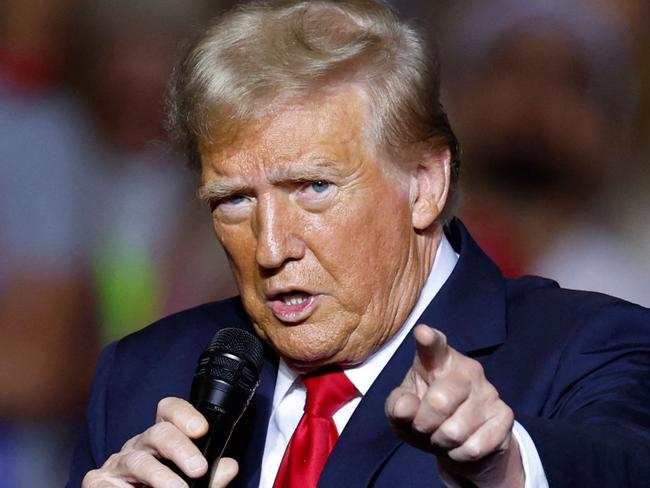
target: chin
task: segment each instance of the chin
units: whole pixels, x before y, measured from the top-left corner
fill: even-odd
[[[321,367],[331,364],[337,364],[336,356],[332,355],[329,350],[320,350],[316,348],[310,348],[310,350],[279,347],[274,347],[275,349],[292,368],[300,373],[308,373]]]
[[[261,335],[285,360],[293,368],[301,372],[307,372],[329,364],[339,364],[344,357],[348,336],[341,330],[334,330],[330,327],[315,323],[306,323],[295,325],[286,325],[278,323],[262,331]]]

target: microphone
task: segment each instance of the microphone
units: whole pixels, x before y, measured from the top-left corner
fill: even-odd
[[[216,333],[199,358],[191,388],[190,403],[208,420],[209,428],[207,435],[193,441],[207,460],[210,466],[219,461],[235,426],[247,407],[259,383],[260,374],[263,363],[263,346],[257,337],[243,329],[235,328],[224,328]],[[191,479],[182,474],[190,488],[208,488],[211,468],[202,478]]]

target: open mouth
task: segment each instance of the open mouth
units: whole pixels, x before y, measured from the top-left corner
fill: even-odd
[[[273,313],[278,320],[289,323],[295,323],[303,321],[311,315],[315,308],[317,300],[317,296],[303,291],[297,290],[272,294],[268,298],[268,303]]]
[[[289,293],[283,293],[278,295],[278,299],[287,305],[296,306],[294,305],[299,305],[303,303],[309,299],[311,295],[303,292],[293,292]]]

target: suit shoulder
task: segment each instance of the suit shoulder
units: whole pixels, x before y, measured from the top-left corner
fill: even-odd
[[[526,276],[521,278],[507,280],[506,286],[509,329],[524,328],[533,328],[542,333],[547,334],[554,332],[560,335],[568,336],[585,327],[595,327],[595,324],[603,324],[609,327],[616,327],[616,323],[627,323],[630,328],[635,324],[650,331],[650,310],[618,298],[601,293],[561,288],[555,281],[535,276]]]
[[[210,302],[180,311],[160,319],[153,323],[137,331],[126,336],[118,341],[117,347],[134,347],[156,343],[174,342],[182,336],[204,335],[206,331],[211,334],[222,328],[232,326],[236,327],[245,324],[248,320],[239,297],[234,297],[220,301]]]
[[[115,353],[119,360],[129,362],[133,360],[140,362],[147,359],[154,361],[159,361],[161,357],[188,353],[196,356],[219,329],[227,327],[238,327],[249,328],[249,321],[238,296],[221,301],[211,302],[178,312],[163,318],[119,340],[115,345]]]
[[[647,355],[650,351],[650,311],[640,306],[600,293],[562,289],[553,281],[535,277],[506,280],[506,341],[485,362],[489,377],[494,378],[500,393],[508,404],[515,407],[516,415],[551,417],[559,412],[574,412],[567,407],[578,409],[581,405],[580,392],[598,392],[614,383],[647,374],[647,366],[630,367],[630,363],[647,364]]]
[[[556,281],[538,276],[529,275],[514,279],[506,279],[506,287],[509,306],[536,307],[549,307],[561,309],[565,312],[569,311],[582,312],[609,306],[626,307],[640,311],[648,311],[644,307],[628,302],[623,299],[597,292],[569,289],[560,287]]]

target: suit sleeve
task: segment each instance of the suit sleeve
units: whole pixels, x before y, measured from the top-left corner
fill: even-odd
[[[102,352],[97,365],[87,409],[85,424],[73,456],[67,488],[78,488],[87,472],[102,465],[107,457],[106,438],[108,389],[114,361],[115,349],[115,342]]]
[[[546,410],[540,417],[523,417],[518,419],[535,442],[550,486],[647,487],[650,479],[650,310],[621,303],[601,309],[579,328],[563,352]]]

